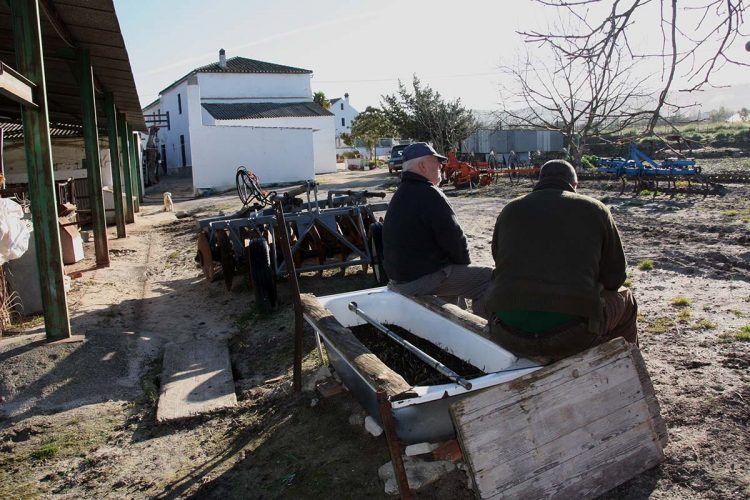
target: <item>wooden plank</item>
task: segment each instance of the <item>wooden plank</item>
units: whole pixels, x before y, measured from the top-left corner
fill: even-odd
[[[228,349],[225,342],[214,340],[198,340],[185,343],[167,345],[164,352],[161,390],[157,410],[157,422],[161,423],[190,417],[221,409],[235,406],[237,402]]]
[[[474,478],[480,498],[525,498],[554,497],[563,498],[590,498],[603,493],[662,461],[666,430],[644,362],[637,348],[620,338],[517,379],[494,387],[451,405],[451,413],[463,452]]]
[[[404,295],[408,299],[449,320],[487,339],[492,340],[486,328],[487,322],[484,318],[473,314],[453,304],[448,303],[438,297],[429,295],[423,296],[418,296]]]
[[[354,336],[350,329],[343,326],[333,315],[329,310],[325,309],[315,296],[311,294],[302,294],[301,299],[304,317],[316,328],[322,332],[348,362],[376,388],[381,387],[389,397],[410,395],[412,387],[401,376],[386,365]]]

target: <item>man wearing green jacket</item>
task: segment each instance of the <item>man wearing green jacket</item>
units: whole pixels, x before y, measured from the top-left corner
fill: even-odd
[[[490,331],[493,340],[518,356],[530,358],[545,364],[570,356],[613,338],[622,337],[632,343],[638,343],[636,323],[637,306],[631,291],[622,286],[626,278],[626,262],[618,230],[608,208],[597,200],[577,193],[577,174],[567,161],[553,160],[542,165],[539,181],[531,193],[508,203],[497,218],[492,245],[495,267],[492,283],[485,299],[487,310],[492,312]]]

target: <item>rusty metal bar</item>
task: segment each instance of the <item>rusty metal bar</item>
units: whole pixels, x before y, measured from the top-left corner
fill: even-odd
[[[275,205],[279,238],[285,261],[288,265],[288,278],[294,304],[295,320],[294,353],[293,376],[293,390],[297,393],[301,392],[301,373],[303,342],[303,314],[298,280],[296,271],[292,256],[292,251],[289,242],[288,228],[284,216],[282,200],[276,200]]]
[[[400,497],[404,500],[409,500],[413,497],[409,486],[401,452],[401,448],[395,430],[395,424],[393,418],[392,407],[388,398],[386,391],[382,389],[378,389],[376,393],[379,410],[382,424],[388,445],[390,455],[399,490]]]

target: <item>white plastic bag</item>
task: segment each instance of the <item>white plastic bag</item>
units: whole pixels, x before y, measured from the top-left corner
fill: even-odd
[[[8,198],[0,198],[0,265],[5,264],[7,261],[19,258],[27,251],[30,235],[30,231],[22,219],[24,216],[23,210],[19,204]]]

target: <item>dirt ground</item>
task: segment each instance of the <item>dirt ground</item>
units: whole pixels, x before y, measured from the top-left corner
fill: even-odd
[[[73,282],[69,303],[74,333],[86,336],[81,342],[50,344],[43,341],[42,327],[31,328],[0,340],[0,498],[42,497],[386,498],[376,470],[389,460],[385,439],[372,437],[362,429],[363,411],[348,393],[325,399],[310,389],[295,397],[291,390],[293,314],[287,284],[279,283],[280,307],[270,316],[256,312],[245,276],[237,276],[230,293],[221,281],[208,284],[194,263],[196,218],[239,209],[235,193],[194,200],[187,193],[185,180],[169,178],[150,192],[135,225],[129,225],[126,240],[110,239],[112,267],[95,270],[91,243],[87,244],[87,259],[66,271],[82,271]],[[606,182],[584,182],[580,191],[607,202],[620,228],[629,264],[629,280],[640,305],[641,346],[670,434],[664,463],[606,494],[607,498],[750,498],[750,302],[750,185],[728,185],[724,196],[624,196]],[[203,337],[222,338],[229,342],[239,403],[236,408],[176,424],[156,426],[154,418],[163,345]],[[512,187],[503,182],[477,191],[446,191],[468,236],[474,262],[491,265],[490,242],[493,222],[506,201],[531,189],[530,181]],[[375,286],[373,276],[349,267],[343,276],[338,270],[300,278],[301,291],[322,295]],[[343,172],[318,178],[324,188],[379,187],[392,194],[397,180],[381,170],[366,172]],[[462,472],[456,472],[419,492],[421,498],[473,498]],[[309,329],[306,334],[303,382],[318,370],[321,364]],[[184,219],[161,211],[161,191],[172,191],[176,209],[190,214]],[[714,168],[750,168],[747,159],[729,165],[718,159]]]

